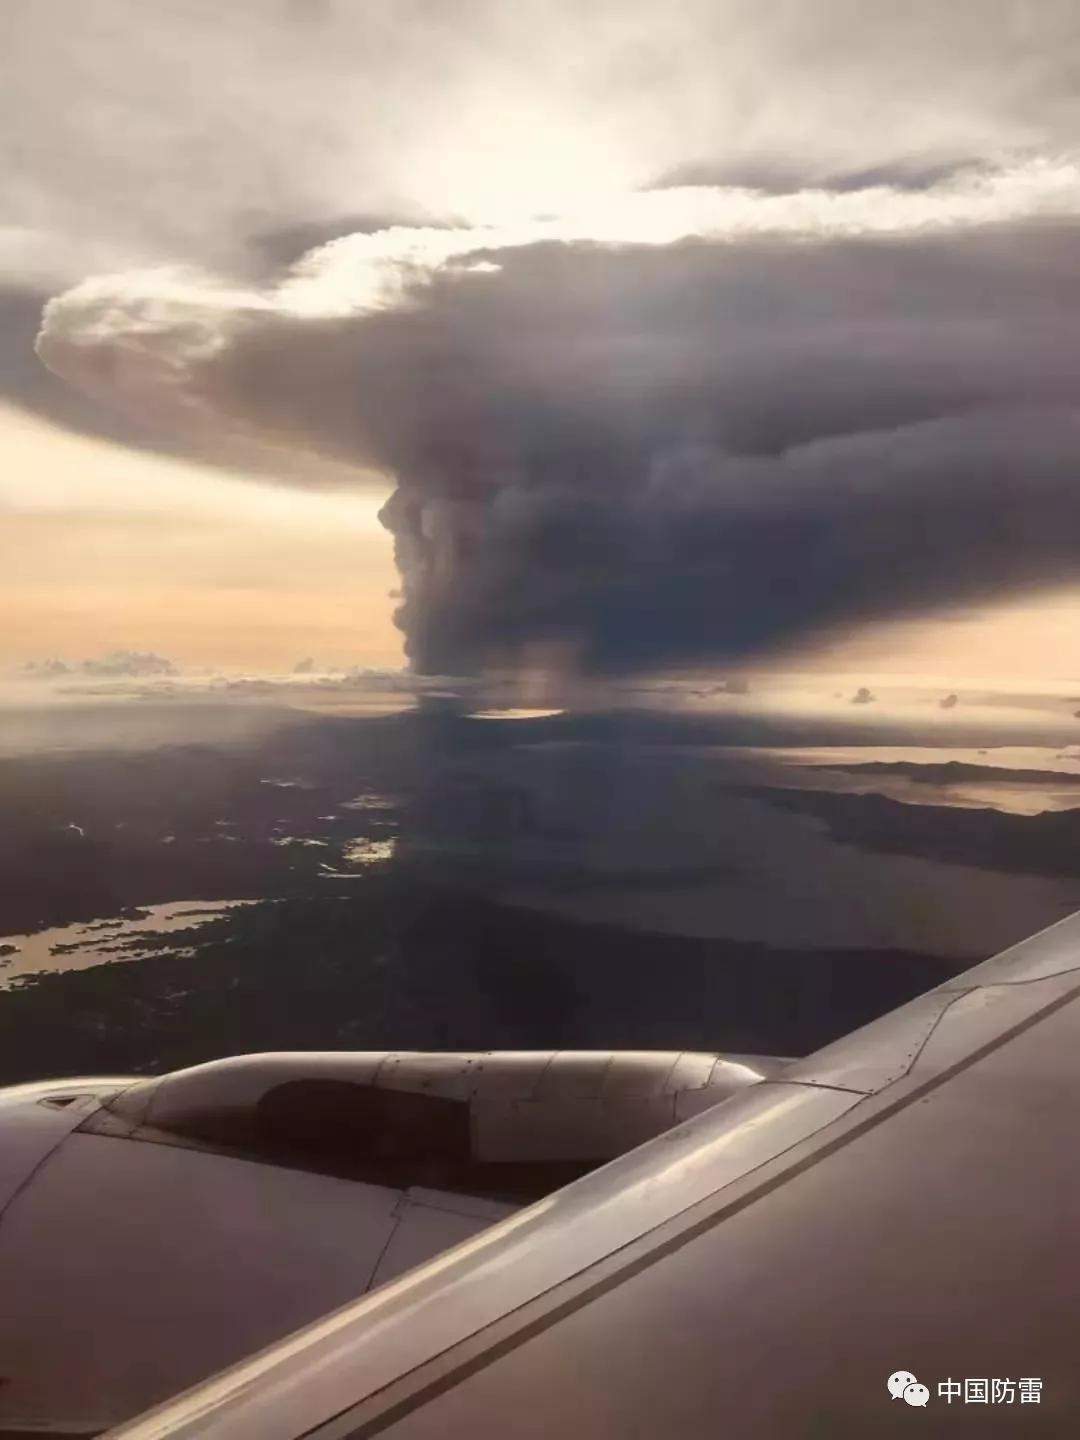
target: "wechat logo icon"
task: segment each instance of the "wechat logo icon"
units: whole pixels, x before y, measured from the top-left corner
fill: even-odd
[[[902,1399],[909,1405],[916,1407],[925,1407],[929,1398],[929,1391],[927,1387],[919,1383],[912,1372],[900,1370],[890,1375],[886,1383],[888,1391],[892,1399]]]

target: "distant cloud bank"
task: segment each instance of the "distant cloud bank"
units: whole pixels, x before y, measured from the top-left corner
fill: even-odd
[[[71,662],[55,658],[28,662],[24,667],[23,673],[30,677],[50,680],[73,675],[82,675],[109,678],[129,678],[159,676],[175,676],[178,672],[177,667],[169,660],[152,652],[117,650],[100,657]]]

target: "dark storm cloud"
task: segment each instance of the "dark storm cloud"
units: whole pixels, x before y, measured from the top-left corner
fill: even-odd
[[[325,319],[253,308],[233,322],[225,344],[184,356],[184,394],[235,426],[393,472],[398,486],[383,515],[395,538],[405,594],[399,617],[417,668],[447,674],[561,654],[588,671],[630,670],[779,651],[818,630],[1074,578],[1080,556],[1080,412],[1077,408],[1080,232],[1074,225],[1030,223],[916,238],[692,240],[664,247],[542,244],[470,256],[500,269],[444,268],[395,309]],[[78,375],[116,369],[125,324],[92,344],[82,334]],[[46,326],[45,357],[65,367],[65,325],[86,325],[77,308]]]
[[[39,350],[47,365],[97,400],[118,401],[127,437],[302,483],[350,483],[365,465],[395,477],[386,511],[403,575],[402,623],[416,667],[434,672],[562,661],[606,672],[784,650],[829,627],[1074,578],[1077,558],[1077,230],[1061,217],[1080,215],[1080,27],[1073,2],[917,1],[887,10],[856,0],[688,0],[659,16],[655,4],[403,0],[394,6],[165,0],[154,7],[152,46],[132,0],[17,0],[18,44],[0,112],[10,149],[14,224],[0,235],[26,286],[52,290]],[[11,384],[21,400],[78,425],[81,404],[28,377],[18,361]],[[581,213],[584,227],[527,244],[532,215]],[[506,227],[446,251],[447,224]]]

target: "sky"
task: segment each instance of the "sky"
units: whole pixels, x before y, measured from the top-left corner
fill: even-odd
[[[1080,679],[1077,341],[1080,336],[1080,23],[1073,3],[975,0],[871,8],[854,0],[684,0],[677,4],[402,0],[359,6],[340,0],[80,0],[9,0],[0,124],[7,203],[0,229],[0,592],[0,665],[151,649],[187,666],[279,671],[301,658],[449,675],[542,669],[600,679],[732,666],[854,669],[1039,681]]]
[[[48,657],[86,658],[117,651],[158,652],[190,667],[280,671],[311,655],[323,666],[401,666],[401,636],[390,622],[390,592],[398,582],[387,537],[377,519],[377,491],[315,490],[252,482],[243,475],[208,468],[183,458],[141,452],[63,429],[13,407],[0,408],[0,426],[6,461],[0,479],[0,571],[7,600],[2,660],[26,665]]]

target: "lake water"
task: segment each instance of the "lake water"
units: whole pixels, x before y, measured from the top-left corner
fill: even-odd
[[[116,917],[49,928],[34,933],[0,936],[0,989],[10,988],[13,983],[23,977],[41,972],[83,969],[109,962],[124,962],[142,959],[159,948],[139,944],[140,936],[195,931],[194,939],[212,921],[236,908],[257,902],[245,900],[214,902],[186,900],[142,907],[128,917]],[[14,953],[2,953],[7,946],[14,947]]]

